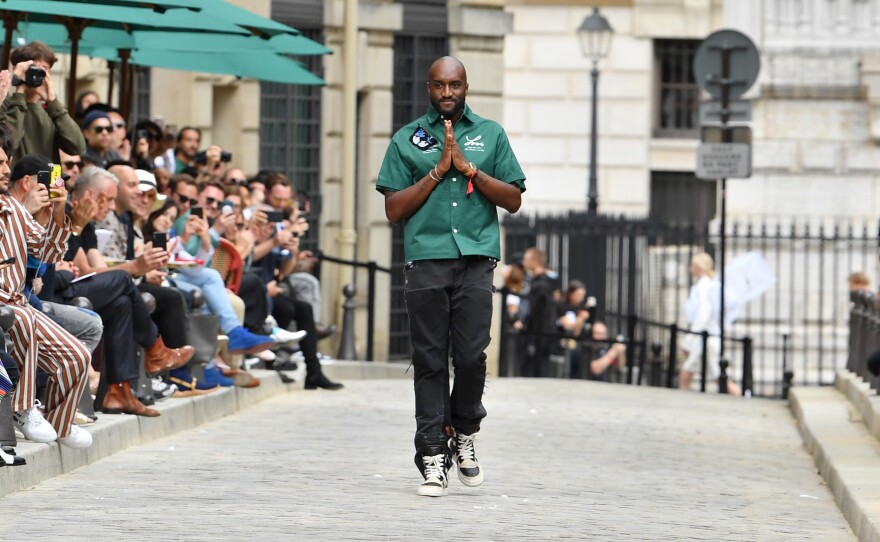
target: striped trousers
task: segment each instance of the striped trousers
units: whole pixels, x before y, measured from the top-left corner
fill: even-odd
[[[33,407],[36,399],[36,370],[38,366],[49,374],[46,398],[46,419],[53,426],[60,437],[67,436],[74,418],[79,400],[88,382],[87,368],[91,359],[89,348],[44,314],[30,307],[9,304],[16,317],[15,322],[9,333],[11,341],[10,352],[18,365],[21,375],[14,393],[13,410],[17,412]]]

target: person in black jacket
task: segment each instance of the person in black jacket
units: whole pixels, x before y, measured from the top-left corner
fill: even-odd
[[[556,325],[556,305],[560,296],[558,280],[552,276],[546,267],[546,256],[540,249],[532,247],[525,252],[523,260],[523,266],[531,278],[531,283],[528,296],[529,304],[529,313],[525,322],[525,328],[530,341],[521,371],[522,376],[535,377],[548,375],[548,358],[558,332]]]

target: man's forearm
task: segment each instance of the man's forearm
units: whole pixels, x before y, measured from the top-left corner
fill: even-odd
[[[478,190],[491,202],[497,206],[501,207],[511,213],[516,213],[519,209],[521,205],[521,192],[518,186],[493,178],[482,170],[478,170],[473,180],[474,187]]]
[[[391,223],[398,224],[410,217],[418,211],[433,191],[440,183],[433,179],[429,174],[424,177],[416,183],[402,190],[395,192],[385,191],[386,203],[386,216]]]

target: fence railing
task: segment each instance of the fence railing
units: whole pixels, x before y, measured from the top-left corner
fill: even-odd
[[[380,266],[374,261],[363,262],[359,261],[339,259],[325,254],[319,251],[316,255],[320,261],[338,264],[358,268],[367,269],[368,274],[367,305],[367,325],[366,360],[374,362],[375,317],[376,283],[376,273],[381,272],[391,274],[391,269]],[[354,341],[354,329],[348,331],[344,328],[341,334],[344,337],[350,336]]]
[[[728,331],[737,337],[752,337],[752,358],[755,395],[779,397],[785,392],[785,371],[792,371],[796,385],[833,385],[836,370],[846,363],[848,344],[849,300],[847,276],[859,270],[875,280],[880,274],[877,256],[878,239],[877,226],[834,219],[804,221],[763,218],[749,221],[729,221],[727,236],[727,261],[745,252],[756,251],[763,255],[777,279],[773,288],[741,309],[739,318]],[[585,282],[589,296],[597,297],[597,319],[606,320],[606,314],[633,314],[644,320],[676,324],[685,329],[684,306],[691,283],[688,269],[691,256],[702,251],[718,253],[718,230],[700,231],[690,225],[661,223],[649,220],[589,215],[580,211],[557,215],[509,216],[504,220],[505,259],[534,245],[548,255],[548,266],[559,274],[563,287],[571,278]],[[730,358],[735,375],[742,369],[736,365],[742,358],[742,344],[731,344]],[[646,343],[665,342],[660,328],[646,330]],[[626,333],[624,322],[610,322],[609,334]]]
[[[541,375],[565,378],[585,378],[585,374],[571,370],[573,353],[572,342],[587,350],[585,359],[590,360],[590,352],[599,347],[620,343],[626,346],[626,366],[619,372],[615,373],[613,367],[609,380],[613,382],[671,388],[677,388],[679,361],[682,355],[680,337],[684,335],[700,336],[702,341],[701,370],[697,380],[701,392],[707,392],[710,357],[707,342],[712,335],[706,332],[696,332],[680,328],[676,323],[668,324],[639,318],[635,315],[625,315],[606,312],[606,325],[627,331],[614,339],[596,340],[590,337],[588,328],[580,337],[575,338],[561,331],[557,334],[547,335],[541,338],[554,342],[556,354],[540,361],[544,368]],[[728,377],[741,385],[743,395],[752,396],[753,392],[752,337],[725,336],[726,364],[720,367],[718,390],[726,394]],[[537,335],[515,329],[507,318],[502,318],[500,338],[502,352],[498,375],[508,377],[521,375],[521,368],[527,356],[539,355],[533,347]],[[784,379],[784,374],[779,374],[780,380]]]
[[[869,291],[852,291],[851,298],[849,353],[846,368],[867,381],[873,389],[880,391],[880,377],[869,371],[868,366],[869,360],[873,357],[880,356],[880,309],[877,295]]]

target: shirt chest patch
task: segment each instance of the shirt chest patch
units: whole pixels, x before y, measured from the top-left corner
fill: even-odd
[[[482,135],[478,135],[472,138],[469,136],[465,136],[465,141],[462,146],[466,150],[474,151],[479,152],[484,152],[484,144],[482,141]]]
[[[434,137],[427,133],[425,129],[419,124],[417,128],[413,133],[410,138],[412,144],[421,150],[426,150],[437,145],[438,141]]]

